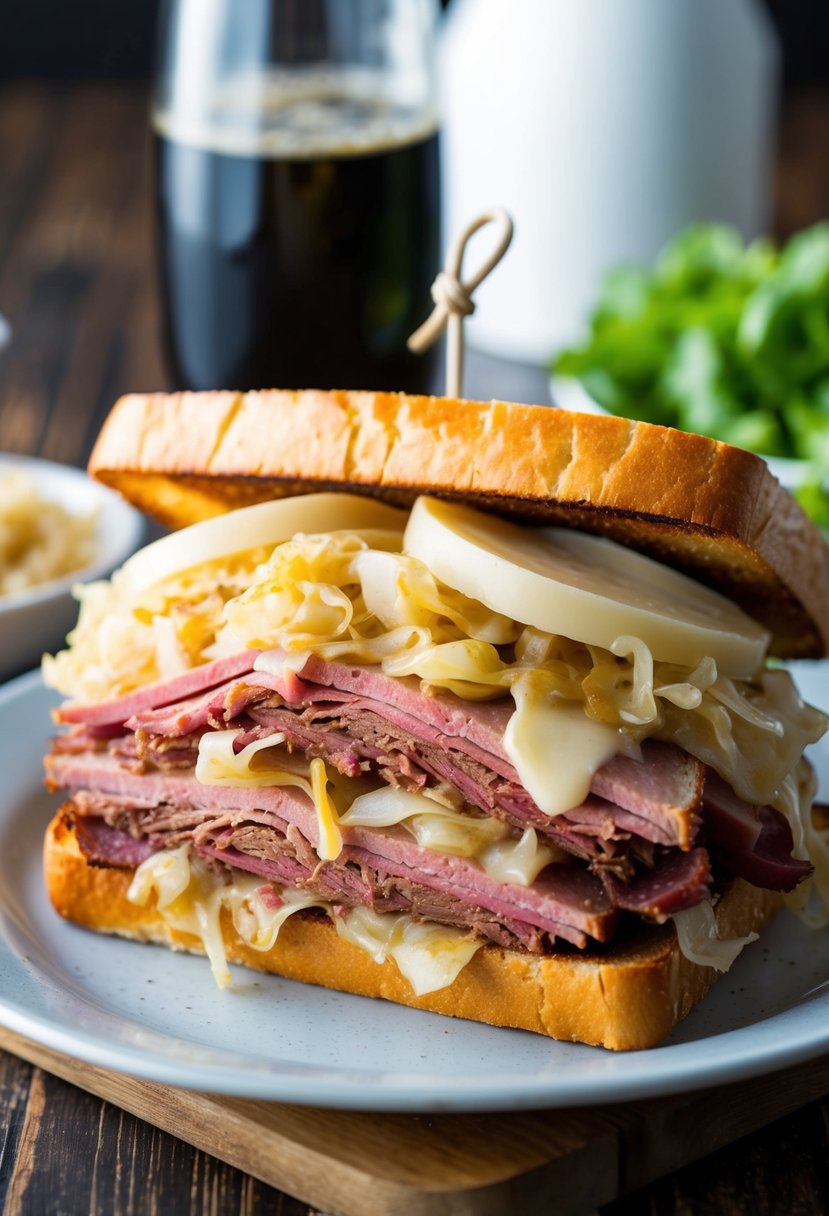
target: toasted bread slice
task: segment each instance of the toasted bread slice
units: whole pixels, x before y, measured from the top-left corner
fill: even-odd
[[[676,566],[727,594],[773,632],[772,653],[781,657],[817,657],[829,647],[829,566],[825,539],[759,457],[720,442],[670,429],[613,417],[573,414],[544,407],[367,392],[271,391],[246,393],[218,392],[123,397],[114,407],[91,454],[90,473],[166,524],[177,528],[252,502],[323,489],[353,490],[407,506],[421,493],[450,496],[499,513],[534,522],[571,526],[608,536]]]
[[[341,938],[325,913],[298,913],[286,921],[273,948],[257,952],[238,936],[225,909],[221,917],[224,941],[229,961],[304,982],[494,1025],[525,1029],[552,1037],[622,1050],[647,1048],[658,1044],[706,993],[719,975],[714,969],[693,964],[679,951],[673,926],[644,925],[627,942],[600,953],[562,952],[537,956],[488,945],[479,950],[449,987],[417,997],[392,960],[378,965],[367,953]],[[70,818],[61,810],[48,827],[44,848],[45,881],[51,900],[62,916],[88,929],[203,954],[200,940],[171,928],[154,906],[140,907],[126,899],[132,870],[95,867],[88,863],[79,846]],[[717,922],[722,937],[744,936],[760,929],[780,907],[781,895],[750,886],[734,879],[717,905]]]

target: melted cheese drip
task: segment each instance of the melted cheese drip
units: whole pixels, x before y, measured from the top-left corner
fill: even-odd
[[[367,952],[379,964],[391,957],[418,996],[450,986],[481,946],[482,941],[466,938],[463,930],[434,924],[415,922],[407,915],[378,914],[367,908],[361,907],[349,911],[344,917],[337,917],[334,922],[340,936]]]
[[[233,743],[239,731],[232,730],[208,731],[200,739],[195,774],[200,784],[236,787],[289,786],[301,789],[313,802],[317,819],[318,839],[315,848],[320,860],[332,860],[339,856],[343,843],[336,809],[327,791],[327,778],[324,761],[318,757],[310,762],[310,778],[284,768],[285,754],[257,756],[285,741],[283,734],[275,734],[249,743],[238,754],[233,751]]]
[[[487,875],[499,881],[529,886],[547,865],[559,859],[561,855],[555,848],[539,843],[534,829],[528,828],[517,840],[507,825],[493,818],[476,818],[436,803],[430,797],[388,787],[358,796],[340,819],[341,826],[379,828],[403,824],[421,846],[439,853],[470,858],[477,861]]]
[[[261,879],[255,876],[243,877],[226,888],[223,902],[230,908],[235,929],[241,938],[254,949],[260,952],[267,952],[272,948],[285,921],[296,912],[313,907],[327,908],[326,903],[305,892],[285,887],[277,897],[272,884],[263,884]]]
[[[187,844],[173,850],[152,855],[137,868],[126,898],[140,906],[147,906],[154,895],[159,913],[169,926],[201,941],[217,985],[224,989],[232,983],[221,928],[221,908],[229,909],[238,936],[256,951],[267,952],[276,943],[281,927],[291,914],[316,906],[327,912],[341,936],[368,953],[378,964],[392,957],[417,996],[449,986],[483,943],[466,939],[460,929],[414,922],[408,915],[381,915],[363,907],[351,910],[343,916],[334,916],[331,906],[307,893],[286,888],[279,889],[257,877],[233,871],[233,882],[227,883],[198,858],[190,857]]]
[[[567,858],[566,853],[546,844],[539,844],[535,829],[527,827],[518,839],[512,838],[493,844],[478,860],[489,877],[501,882],[528,886],[534,881],[547,864]]]
[[[327,905],[309,894],[298,890],[286,889],[276,896],[274,888],[259,877],[232,870],[233,881],[227,884],[200,859],[189,855],[189,846],[185,844],[176,849],[152,855],[138,867],[127,894],[128,900],[140,906],[146,906],[155,893],[157,909],[169,926],[198,939],[202,944],[217,985],[223,989],[233,982],[228,966],[221,926],[221,911],[224,906],[230,911],[234,926],[241,939],[257,951],[267,951],[275,944],[280,928],[291,914],[315,906],[327,909]]]
[[[508,723],[504,736],[504,747],[523,784],[541,810],[550,815],[558,815],[581,804],[588,794],[595,772],[616,753],[625,751],[630,747],[620,729],[588,718],[581,705],[564,701],[540,688],[530,673],[516,682],[512,690],[516,708]]]
[[[697,965],[710,967],[720,972],[728,971],[745,946],[758,939],[758,933],[752,933],[744,937],[724,939],[719,938],[713,905],[709,899],[695,906],[674,914],[672,918],[676,929],[678,944],[683,955]]]
[[[316,848],[317,855],[323,860],[332,860],[338,857],[343,848],[343,839],[340,831],[337,811],[327,789],[328,782],[325,764],[322,758],[316,757],[310,761],[311,785],[311,794],[317,815],[318,841]]]

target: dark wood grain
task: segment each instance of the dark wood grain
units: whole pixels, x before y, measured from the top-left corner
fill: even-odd
[[[4,1130],[0,1160],[0,1207],[7,1216],[29,1213],[93,1213],[97,1216],[144,1216],[148,1213],[190,1213],[194,1216],[258,1216],[273,1212],[285,1216],[307,1216],[309,1207],[240,1172],[50,1074],[5,1054],[0,1057],[0,1124]]]
[[[330,1110],[187,1091],[113,1072],[56,1051],[0,1026],[0,1046],[165,1130],[270,1184],[342,1216],[379,1216],[398,1211],[411,1216],[491,1216],[519,1201],[526,1216],[546,1216],[554,1199],[557,1216],[580,1216],[593,1205],[605,1204],[771,1123],[829,1092],[829,1056],[724,1087],[594,1108],[486,1113],[420,1115]]]
[[[65,90],[20,82],[0,87],[0,310],[14,326],[13,344],[0,355],[0,448],[82,465],[104,414],[119,392],[167,387],[159,345],[153,262],[146,90],[142,87],[76,86]],[[0,1052],[0,1207],[6,1213],[210,1213],[216,1216],[270,1212],[298,1216],[308,1207],[10,1054]],[[806,1106],[762,1130],[602,1209],[604,1216],[711,1216],[782,1212],[798,1214],[829,1212],[829,1100]],[[783,235],[829,214],[829,93],[819,92],[791,100],[784,110],[776,187],[778,232]],[[473,356],[468,365],[470,394],[546,401],[544,372]]]
[[[646,1213],[656,1216],[743,1216],[758,1214],[794,1216],[814,1216],[829,1212],[829,1101],[824,1100],[809,1105],[787,1118],[776,1121],[754,1135],[745,1138],[659,1181],[601,1209],[602,1216],[637,1216]]]
[[[0,111],[0,310],[12,324],[14,340],[0,358],[0,445],[6,450],[33,453],[72,464],[83,464],[101,422],[116,396],[129,387],[165,388],[156,333],[145,90],[87,87],[65,91],[18,84],[4,89]]]

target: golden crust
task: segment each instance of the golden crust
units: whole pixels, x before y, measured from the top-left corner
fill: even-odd
[[[820,533],[755,455],[713,440],[621,418],[573,414],[544,407],[367,392],[270,390],[242,394],[230,392],[130,395],[115,403],[90,457],[90,473],[166,524],[176,528],[254,501],[323,489],[353,489],[405,506],[422,492],[461,498],[504,514],[603,533],[679,567],[728,594],[769,627],[774,635],[773,653],[786,657],[822,655],[829,646],[829,549]]]
[[[392,961],[377,965],[366,953],[339,937],[330,921],[319,914],[299,914],[287,920],[273,949],[258,953],[238,937],[228,916],[223,919],[223,932],[229,960],[293,979],[457,1017],[537,1032],[558,1039],[584,1042],[619,1050],[646,1048],[658,1044],[707,992],[718,973],[689,962],[679,951],[672,927],[645,927],[634,943],[600,955],[558,954],[541,958],[488,945],[479,951],[450,987],[417,998]],[[200,941],[170,928],[153,907],[137,907],[125,898],[133,871],[99,868],[87,864],[69,821],[61,810],[49,826],[44,842],[44,867],[47,890],[55,908],[64,917],[86,928],[202,954]],[[717,918],[722,936],[741,936],[760,929],[780,907],[781,897],[735,879],[718,905]]]

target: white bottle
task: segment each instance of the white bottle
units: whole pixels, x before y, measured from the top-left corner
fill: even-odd
[[[450,238],[478,211],[503,204],[515,220],[515,239],[506,259],[476,293],[477,313],[467,324],[470,343],[498,355],[544,363],[556,347],[580,337],[604,272],[619,261],[649,262],[672,234],[695,220],[732,222],[749,238],[766,229],[769,217],[770,161],[773,145],[778,59],[775,34],[759,0],[451,0],[442,41],[444,232]]]

